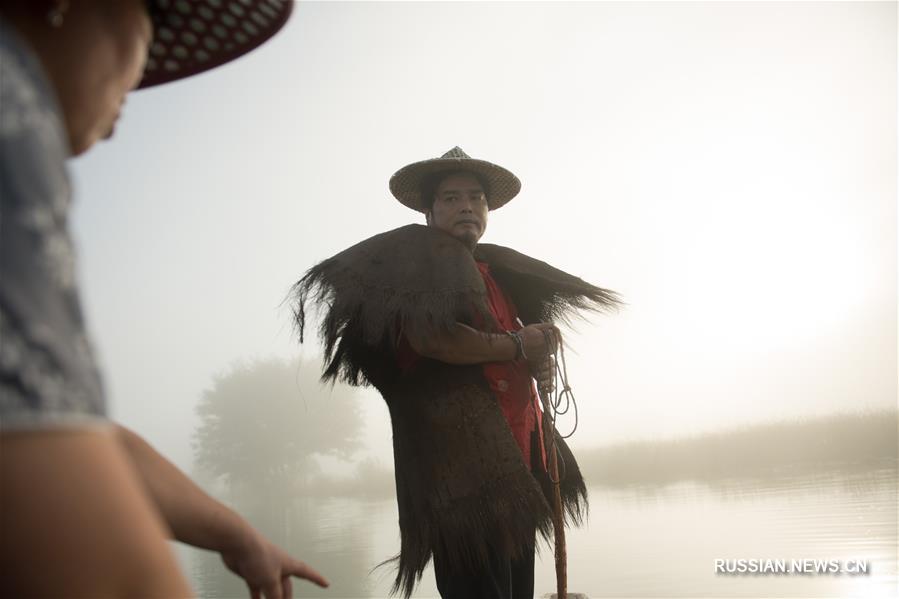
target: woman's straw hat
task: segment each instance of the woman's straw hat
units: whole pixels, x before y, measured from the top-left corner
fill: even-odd
[[[144,74],[139,86],[143,88],[187,77],[210,69],[232,60],[254,49],[275,34],[287,22],[294,0],[147,0],[147,6],[154,26],[153,39]]]
[[[482,177],[488,186],[487,194],[489,210],[494,210],[504,205],[519,193],[521,186],[519,179],[512,173],[501,166],[482,160],[470,158],[458,145],[439,158],[430,159],[413,163],[402,168],[391,177],[389,184],[392,194],[404,205],[420,212],[426,212],[427,209],[422,202],[421,193],[422,184],[427,177],[441,172],[470,171]]]

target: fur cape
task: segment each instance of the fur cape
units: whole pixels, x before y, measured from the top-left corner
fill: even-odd
[[[301,342],[305,331],[307,303],[314,305],[323,314],[319,332],[325,348],[324,380],[376,386],[388,405],[392,424],[401,543],[395,588],[408,598],[433,554],[459,572],[479,568],[491,551],[513,556],[532,540],[535,529],[545,537],[551,536],[550,484],[546,476],[535,478],[525,465],[517,445],[479,365],[459,366],[422,358],[410,372],[402,373],[397,365],[396,350],[403,335],[412,340],[425,339],[460,322],[470,324],[475,321],[496,324],[487,306],[487,292],[474,260],[487,262],[496,281],[510,295],[524,324],[565,320],[579,310],[604,310],[618,305],[617,295],[506,247],[480,243],[473,255],[463,244],[445,232],[421,225],[408,225],[368,239],[312,267],[292,289],[291,302]],[[567,471],[560,487],[569,518],[579,524],[586,511],[586,487],[568,446],[557,435],[556,442]]]

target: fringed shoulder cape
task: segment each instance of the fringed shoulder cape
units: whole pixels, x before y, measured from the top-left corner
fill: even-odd
[[[395,588],[408,598],[433,553],[457,571],[473,570],[485,562],[490,550],[513,556],[532,536],[535,528],[545,536],[551,534],[550,481],[535,479],[525,465],[517,445],[479,365],[451,365],[423,357],[410,372],[400,372],[396,351],[403,336],[410,340],[425,339],[458,323],[496,323],[487,306],[487,292],[474,260],[487,262],[495,279],[513,301],[524,324],[565,320],[577,310],[603,310],[617,305],[617,295],[506,247],[480,243],[473,255],[461,242],[444,232],[421,225],[408,225],[368,239],[312,267],[291,291],[292,306],[302,342],[308,303],[318,308],[322,318],[320,334],[325,350],[324,380],[339,380],[355,385],[374,385],[385,399],[391,416],[401,543]],[[587,508],[585,483],[567,445],[557,435],[556,442],[567,471],[560,489],[570,519],[579,524]]]

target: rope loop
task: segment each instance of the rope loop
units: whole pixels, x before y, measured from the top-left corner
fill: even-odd
[[[571,410],[574,416],[574,423],[571,431],[564,435],[560,434],[560,438],[565,439],[570,438],[578,428],[578,408],[574,393],[569,383],[563,341],[554,329],[543,329],[546,348],[555,348],[546,356],[553,359],[554,369],[549,388],[540,388],[539,392],[543,405],[545,422],[549,424],[550,452],[555,451],[555,440],[557,429],[557,418],[566,414]],[[563,458],[556,452],[559,465],[558,480],[550,479],[553,484],[558,484],[565,478],[566,466]]]

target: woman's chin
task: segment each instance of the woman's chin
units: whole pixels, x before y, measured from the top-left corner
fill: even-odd
[[[102,130],[95,130],[85,133],[77,135],[70,135],[69,138],[72,157],[78,156],[88,151],[97,143],[102,140],[109,140],[113,135],[114,127],[110,127]]]

